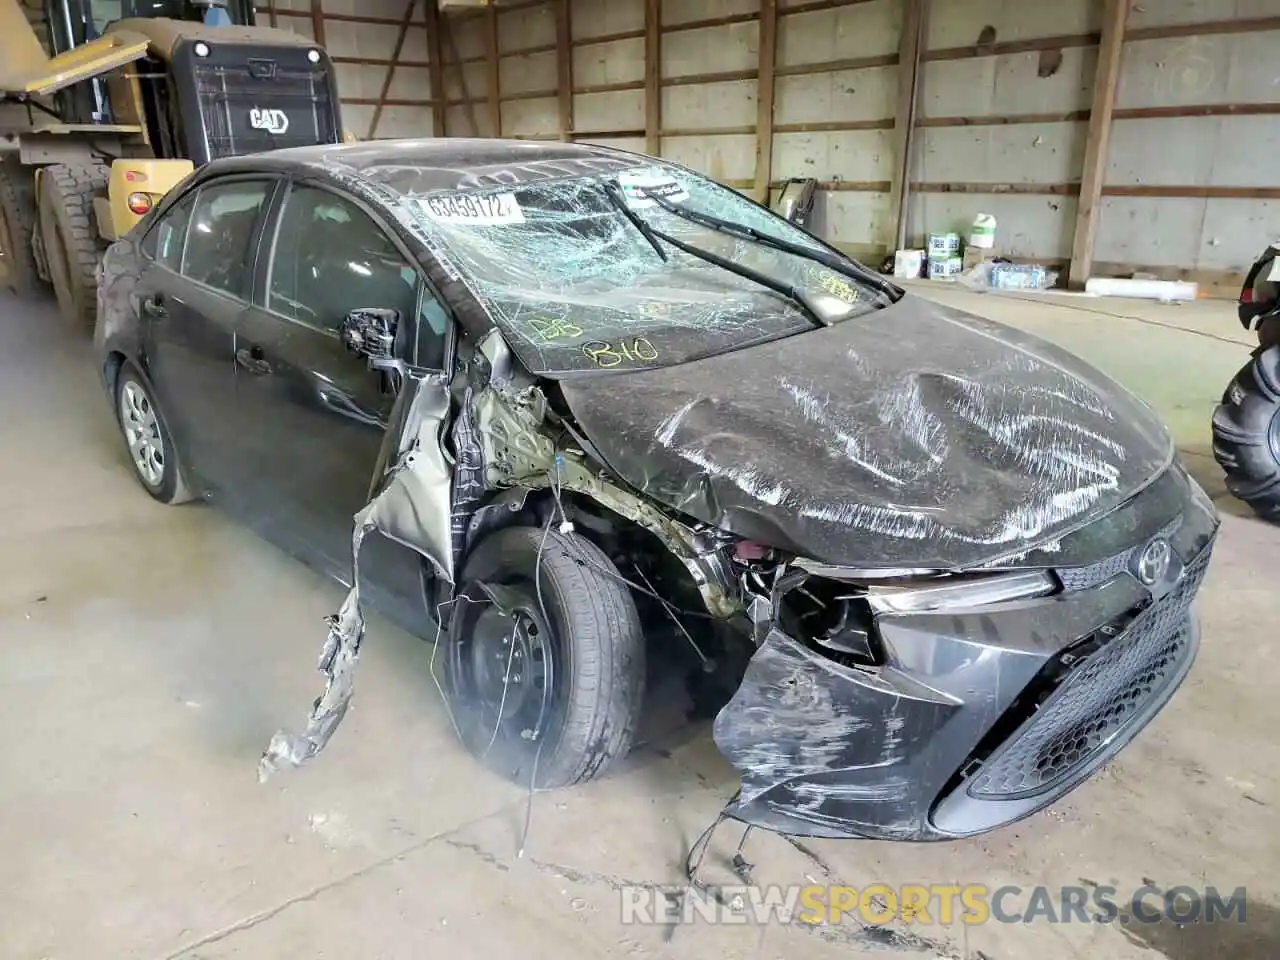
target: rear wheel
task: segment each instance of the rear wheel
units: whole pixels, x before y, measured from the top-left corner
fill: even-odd
[[[480,542],[465,563],[443,650],[450,710],[466,748],[487,766],[515,782],[548,789],[595,779],[629,751],[640,713],[645,673],[643,635],[637,610],[627,588],[609,574],[616,571],[608,557],[590,542],[571,533],[525,527],[499,529]]]
[[[96,320],[97,306],[97,268],[105,243],[99,236],[94,222],[93,198],[106,190],[109,172],[106,166],[99,164],[76,166],[56,164],[43,169],[39,205],[40,228],[51,278],[62,316],[80,328],[92,330]]]
[[[1213,414],[1213,450],[1216,460],[1225,471],[1228,490],[1235,496],[1247,503],[1262,517],[1272,522],[1280,523],[1280,346],[1274,346],[1261,352],[1239,371],[1225,392],[1222,403]]]
[[[117,416],[137,479],[153,498],[165,504],[178,504],[194,499],[183,479],[173,443],[162,416],[146,384],[133,366],[127,362],[118,373],[116,387],[116,404]]]
[[[40,290],[41,284],[33,249],[33,240],[37,222],[37,215],[32,172],[13,162],[0,162],[0,286],[6,286],[24,297]]]

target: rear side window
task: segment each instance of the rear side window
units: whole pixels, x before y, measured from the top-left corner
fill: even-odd
[[[181,273],[193,281],[203,283],[237,296],[244,296],[251,268],[254,230],[271,185],[271,181],[236,181],[228,183],[215,184],[202,188],[196,200],[181,261]]]
[[[388,308],[397,310],[403,323],[411,322],[416,308],[418,283],[417,274],[382,228],[357,206],[332,193],[307,186],[295,186],[290,192],[281,215],[271,260],[268,293],[268,310],[325,331],[338,331],[347,313],[358,308]]]

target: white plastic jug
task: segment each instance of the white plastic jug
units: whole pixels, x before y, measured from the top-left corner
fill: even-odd
[[[981,212],[975,219],[972,226],[969,241],[970,246],[983,249],[990,249],[994,247],[994,242],[996,226],[996,217]]]

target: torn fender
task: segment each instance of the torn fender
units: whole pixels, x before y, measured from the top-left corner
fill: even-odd
[[[359,515],[385,536],[425,556],[444,580],[454,582],[454,561],[451,536],[453,465],[442,443],[451,406],[448,380],[440,374],[416,374],[406,376],[393,410],[371,489],[373,496],[367,508]]]
[[[352,586],[338,613],[328,619],[329,629],[317,667],[326,678],[325,690],[314,704],[301,734],[281,730],[276,733],[259,762],[259,780],[263,782],[278,769],[300,766],[320,754],[347,712],[353,692],[354,674],[365,629],[361,603],[360,552],[365,537],[374,530],[420,553],[431,562],[441,577],[453,583],[454,567],[450,530],[452,468],[441,440],[450,408],[449,385],[442,375],[406,374],[401,387],[371,485],[374,495],[354,520]]]

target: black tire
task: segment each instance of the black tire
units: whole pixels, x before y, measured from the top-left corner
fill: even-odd
[[[609,573],[617,570],[602,550],[580,536],[547,530],[540,528],[514,527],[496,531],[482,540],[465,561],[458,595],[442,651],[450,712],[466,748],[491,769],[518,784],[546,789],[572,785],[599,777],[629,751],[641,712],[645,673],[644,639],[639,616],[627,587]],[[484,637],[486,617],[492,623],[500,614],[479,583],[502,585],[510,591],[505,599],[520,598],[524,629],[541,624],[537,636],[525,639],[540,646],[525,647],[529,654],[516,661],[516,646],[490,667],[502,698],[495,706],[494,681],[485,686],[477,675],[491,659]],[[533,590],[541,542],[541,608]],[[512,682],[525,664],[524,687]],[[536,685],[535,668],[541,664],[544,685]]]
[[[45,168],[42,173],[39,205],[39,220],[49,272],[62,315],[79,329],[91,331],[95,325],[97,310],[97,268],[105,243],[96,230],[93,206],[94,197],[106,192],[109,169],[100,163],[81,166],[57,164]]]
[[[0,282],[21,296],[29,296],[38,292],[42,285],[34,254],[33,241],[37,220],[33,172],[15,162],[5,161],[0,164],[0,255],[3,259]]]
[[[115,394],[115,413],[135,476],[148,494],[161,503],[173,505],[188,502],[194,498],[183,476],[179,460],[161,410],[156,403],[149,387],[132,364],[124,363],[117,376]],[[153,446],[158,450],[162,468],[158,480],[149,479],[137,461],[131,444],[125,411],[126,398],[132,390],[145,399],[145,405],[154,413],[155,427]]]
[[[1261,352],[1239,371],[1224,394],[1223,402],[1213,414],[1213,451],[1216,460],[1226,473],[1226,487],[1235,496],[1250,505],[1258,515],[1272,522],[1280,523],[1280,345]]]

